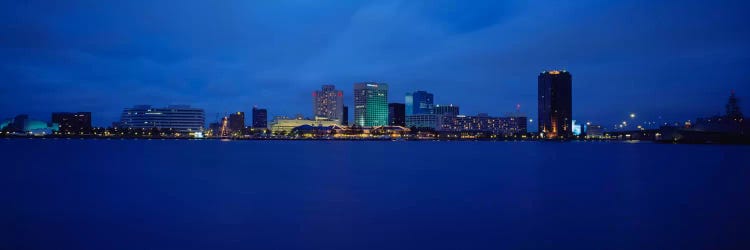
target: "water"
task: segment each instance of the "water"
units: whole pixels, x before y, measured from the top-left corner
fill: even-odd
[[[0,139],[0,200],[0,249],[750,249],[750,146],[668,145],[641,143],[437,142],[218,141]]]

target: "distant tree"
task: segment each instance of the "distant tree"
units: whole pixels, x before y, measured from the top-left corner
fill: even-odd
[[[726,114],[727,118],[737,121],[739,121],[743,120],[743,115],[740,109],[739,102],[738,98],[735,95],[735,93],[736,92],[732,91],[727,104],[726,105]]]

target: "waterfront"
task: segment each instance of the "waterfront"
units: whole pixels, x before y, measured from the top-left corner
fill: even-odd
[[[614,142],[507,142],[275,141],[159,140],[1,139],[0,195],[5,204],[0,215],[0,249],[471,249],[748,249],[746,237],[750,223],[749,146],[680,145]]]

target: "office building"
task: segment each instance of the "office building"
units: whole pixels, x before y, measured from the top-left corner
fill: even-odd
[[[388,125],[391,126],[404,126],[406,125],[405,120],[405,104],[401,103],[389,103],[388,106]]]
[[[428,129],[441,130],[443,122],[445,121],[446,116],[439,115],[435,114],[419,114],[415,115],[405,115],[405,121],[406,127],[411,128],[423,129],[427,128]]]
[[[538,130],[541,135],[546,138],[567,138],[573,136],[572,129],[572,77],[570,73],[566,71],[545,71],[539,74],[538,79]]]
[[[586,133],[586,138],[593,139],[597,139],[604,138],[605,135],[603,127],[599,125],[588,125],[588,127]]]
[[[412,93],[407,93],[405,97],[405,101],[406,115],[429,114],[433,114],[434,102],[433,94],[429,93],[425,91],[416,91]]]
[[[354,103],[355,107],[354,112],[354,124],[365,127],[384,126],[388,124],[388,85],[383,83],[367,82],[363,83],[358,83],[354,84]]]
[[[205,115],[203,109],[196,108],[192,108],[188,105],[172,105],[162,108],[158,108],[147,105],[139,105],[131,108],[125,108],[121,115],[120,126],[123,128],[144,129],[155,128],[165,130],[172,130],[176,132],[186,133],[197,132],[202,132],[205,124]]]
[[[52,114],[52,123],[57,123],[59,126],[59,132],[63,134],[90,134],[92,130],[91,112],[56,112]]]
[[[459,107],[451,104],[449,105],[435,105],[434,108],[434,113],[437,114],[449,116],[456,116],[460,114],[459,111]]]
[[[252,112],[252,128],[257,129],[267,129],[268,125],[267,120],[268,120],[267,109],[261,108],[253,107]]]
[[[313,117],[316,118],[323,119],[336,120],[341,121],[343,118],[343,91],[339,90],[336,90],[334,85],[323,85],[321,90],[313,92]]]
[[[522,135],[527,133],[527,117],[520,116],[506,117],[493,117],[485,113],[481,113],[475,116],[458,115],[453,117],[445,116],[443,117],[440,130],[444,131],[459,132],[481,132],[490,134],[507,136],[516,135]]]
[[[228,120],[228,125],[229,129],[233,132],[241,132],[245,127],[245,116],[244,112],[237,112],[229,115]]]
[[[348,126],[349,122],[349,110],[348,106],[343,106],[343,110],[342,115],[341,125]]]

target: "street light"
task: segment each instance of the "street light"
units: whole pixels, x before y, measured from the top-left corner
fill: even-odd
[[[636,114],[634,113],[632,113],[629,115],[631,119],[634,119],[636,116]]]

